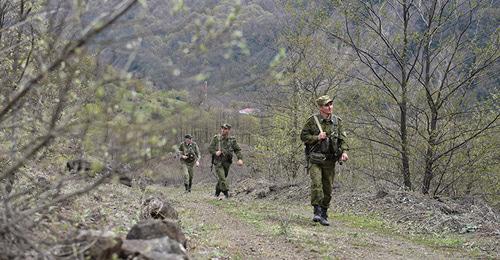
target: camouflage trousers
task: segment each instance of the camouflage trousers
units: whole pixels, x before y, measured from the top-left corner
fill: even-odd
[[[229,163],[220,163],[218,164],[214,164],[214,166],[218,181],[216,185],[216,194],[220,194],[220,192],[224,192],[229,190],[229,185],[227,181],[227,178],[231,164]]]
[[[185,185],[189,187],[191,187],[193,176],[194,169],[193,171],[194,166],[193,164],[181,163],[183,172],[184,184]]]
[[[315,164],[310,164],[310,168],[308,170],[311,180],[311,206],[320,206],[324,208],[328,208],[329,207],[332,196],[333,182],[335,174],[335,163],[333,160],[332,163],[328,163],[322,166]]]

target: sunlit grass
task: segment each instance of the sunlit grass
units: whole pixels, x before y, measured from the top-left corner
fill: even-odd
[[[410,241],[423,245],[438,248],[460,248],[464,245],[464,240],[455,235],[447,234],[431,234],[407,235],[398,233],[396,228],[385,222],[380,217],[373,215],[365,215],[343,214],[335,214],[333,217],[337,220],[349,225],[349,226],[388,235],[395,237],[402,237]],[[362,233],[354,233],[355,238]]]
[[[360,215],[348,214],[332,214],[332,218],[336,220],[347,224],[352,227],[359,228],[367,229],[375,231],[381,231],[385,232],[390,229],[387,224],[384,223],[379,217],[375,216]]]
[[[454,235],[447,235],[443,234],[441,235],[418,235],[410,238],[412,242],[413,241],[417,243],[433,247],[457,248],[462,248],[464,244],[464,240]]]

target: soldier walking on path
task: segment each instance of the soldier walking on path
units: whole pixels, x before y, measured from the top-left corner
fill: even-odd
[[[334,177],[335,173],[335,164],[338,160],[341,163],[348,160],[347,152],[349,148],[347,141],[346,133],[343,130],[341,118],[332,114],[333,108],[333,101],[329,96],[325,95],[318,98],[316,102],[319,108],[319,114],[312,115],[306,122],[301,133],[301,139],[305,145],[305,150],[307,161],[307,167],[311,180],[311,204],[313,207],[313,221],[325,226],[329,225],[327,212],[330,204]]]
[[[191,192],[192,183],[193,175],[193,166],[199,167],[200,154],[198,145],[192,141],[192,137],[189,133],[184,137],[185,139],[179,146],[180,159],[183,170],[184,180],[184,184],[186,192]]]
[[[223,124],[220,129],[220,134],[215,135],[212,140],[209,147],[209,151],[212,156],[212,163],[215,168],[216,173],[218,181],[216,186],[215,195],[218,198],[221,192],[224,194],[225,198],[229,198],[229,187],[227,182],[227,178],[232,161],[233,157],[233,153],[236,154],[238,160],[237,163],[238,167],[243,165],[241,150],[237,142],[235,137],[229,135],[231,129],[231,125],[227,124]]]

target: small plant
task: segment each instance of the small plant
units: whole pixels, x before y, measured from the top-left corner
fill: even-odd
[[[287,216],[283,216],[283,217],[279,219],[279,224],[278,235],[281,235],[285,237],[289,237],[291,235],[291,231],[290,220]]]

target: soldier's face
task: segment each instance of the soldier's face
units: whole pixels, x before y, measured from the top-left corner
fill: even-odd
[[[230,129],[228,128],[221,128],[221,133],[223,136],[227,136],[229,133]]]
[[[186,144],[190,144],[192,141],[192,139],[186,138],[185,137],[185,142]]]
[[[320,112],[324,114],[330,115],[332,113],[333,107],[333,102],[329,102],[329,103],[320,107]]]

